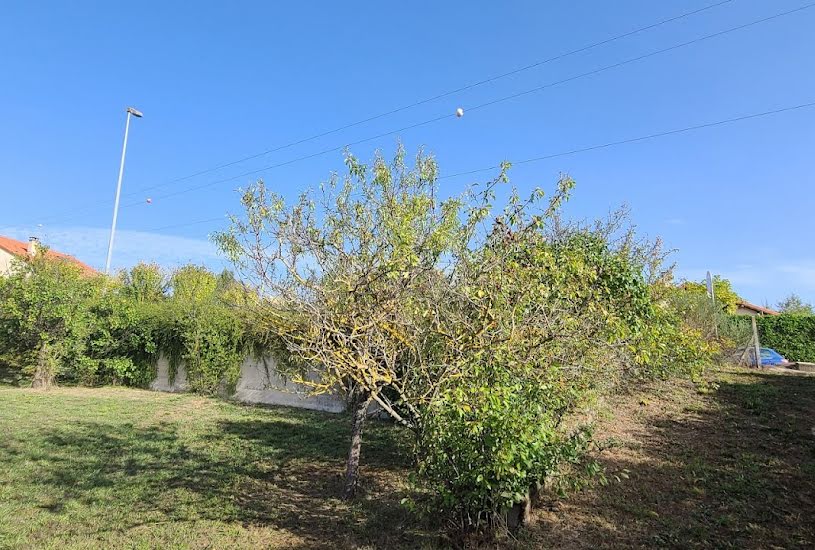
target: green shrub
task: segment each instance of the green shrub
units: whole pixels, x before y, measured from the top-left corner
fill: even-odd
[[[174,377],[178,365],[183,361],[188,383],[193,391],[209,394],[218,393],[222,388],[228,390],[236,385],[240,372],[240,365],[252,349],[247,339],[244,324],[229,306],[217,303],[179,303],[172,300],[167,304],[171,309],[169,322],[163,327],[159,345],[166,352],[170,359],[171,377]]]
[[[504,515],[512,506],[528,498],[531,490],[543,484],[546,477],[558,472],[565,464],[580,462],[590,441],[586,425],[571,433],[560,425],[565,412],[572,409],[580,391],[566,383],[534,384],[527,378],[514,376],[511,371],[485,368],[480,383],[472,379],[468,383],[449,390],[431,405],[417,443],[417,476],[413,480],[431,497],[422,501],[425,513],[445,517],[458,532],[487,528],[502,524]]]
[[[89,338],[88,353],[98,364],[93,377],[84,379],[84,384],[122,384],[139,387],[146,387],[155,376],[155,366],[158,353],[157,328],[158,318],[155,314],[162,306],[161,302],[145,301],[134,296],[127,285],[117,285],[108,280],[106,291],[97,296],[91,307],[91,328]]]
[[[686,329],[671,312],[656,309],[638,263],[632,260],[627,249],[616,249],[601,232],[560,226],[557,237],[536,230],[497,232],[480,251],[461,261],[457,283],[445,303],[447,319],[441,325],[450,334],[431,361],[448,366],[455,374],[426,408],[417,439],[417,482],[431,498],[426,501],[430,512],[449,518],[458,531],[478,530],[501,523],[506,510],[526,498],[530,490],[569,464],[579,462],[590,440],[588,426],[569,426],[563,421],[598,392],[611,391],[629,379],[631,364],[640,376],[696,372],[711,359],[698,332]]]
[[[111,373],[113,381],[129,386],[141,387],[145,387],[151,382],[154,377],[155,370],[138,364],[128,357],[112,357],[101,362],[107,372]]]
[[[727,349],[732,350],[740,349],[748,345],[752,337],[752,330],[750,318],[745,316],[729,315],[720,319],[718,327],[719,331],[719,335]]]
[[[191,265],[180,268],[170,278],[171,296],[163,302],[165,313],[159,324],[158,347],[167,353],[170,361],[171,377],[175,376],[178,365],[183,361],[187,376],[187,380],[192,390],[209,394],[234,388],[240,374],[240,365],[252,349],[250,332],[247,328],[246,315],[239,315],[238,303],[242,294],[247,292],[232,278],[223,274],[219,277],[205,268]]]
[[[101,288],[101,278],[84,276],[78,266],[43,254],[16,262],[13,272],[0,279],[0,352],[10,365],[19,369],[24,376],[31,377],[33,385],[47,388],[59,377],[71,378],[94,369],[94,365],[87,358],[88,337],[92,321],[91,304]]]
[[[17,384],[26,379],[42,380],[46,384],[60,380],[87,385],[116,384],[145,387],[155,378],[157,358],[162,352],[168,355],[173,367],[184,361],[192,389],[213,394],[224,385],[234,386],[243,360],[251,347],[245,318],[238,316],[235,303],[250,294],[226,273],[219,277],[199,266],[185,266],[175,272],[167,286],[164,275],[155,265],[138,265],[114,279],[103,277],[85,277],[71,264],[42,257],[19,262],[19,268],[11,276],[0,278],[0,360],[3,378]]]
[[[687,323],[672,308],[663,306],[657,306],[654,315],[629,344],[629,352],[634,359],[632,373],[637,378],[667,378],[671,376],[688,377],[693,380],[699,379],[707,367],[712,363],[713,357],[719,350],[718,343],[705,337],[703,332]]]
[[[815,316],[783,314],[778,316],[764,316],[756,318],[759,332],[759,338],[762,346],[773,348],[789,360],[794,361],[815,362]]]

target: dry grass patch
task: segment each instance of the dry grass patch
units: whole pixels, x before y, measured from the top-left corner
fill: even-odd
[[[761,548],[815,548],[815,432],[815,377],[790,376],[785,373],[725,368],[710,375],[719,389],[701,395],[690,382],[670,381],[615,401],[613,417],[602,422],[597,436],[614,443],[598,456],[606,468],[607,486],[597,485],[538,511],[535,524],[519,541],[521,547],[566,548],[674,547]]]

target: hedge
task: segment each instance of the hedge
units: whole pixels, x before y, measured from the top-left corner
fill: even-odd
[[[769,347],[774,349],[791,361],[815,362],[815,316],[782,314],[778,316],[765,316],[756,318],[758,326],[760,342],[763,347]]]

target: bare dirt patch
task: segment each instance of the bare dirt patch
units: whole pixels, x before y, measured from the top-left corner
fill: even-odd
[[[598,455],[606,470],[607,486],[597,485],[536,511],[536,522],[518,541],[520,547],[555,548],[686,547],[747,548],[815,548],[815,435],[815,378],[774,372],[724,368],[709,377],[719,388],[701,395],[690,382],[672,381],[660,384],[642,393],[615,400],[612,417],[600,423],[598,435],[612,446]]]

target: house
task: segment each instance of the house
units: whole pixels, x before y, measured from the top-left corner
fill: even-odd
[[[39,240],[35,237],[30,238],[27,243],[3,236],[0,236],[0,275],[4,275],[9,273],[13,267],[13,259],[29,257],[36,255],[41,248]],[[98,272],[88,265],[69,255],[49,249],[46,253],[47,257],[72,263],[80,267],[83,273],[89,276],[96,275]]]
[[[762,316],[767,315],[773,316],[781,314],[780,313],[772,309],[760,306],[745,301],[737,302],[736,315]]]

